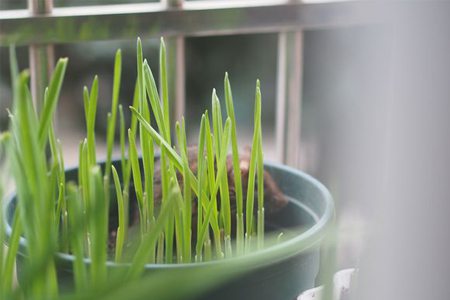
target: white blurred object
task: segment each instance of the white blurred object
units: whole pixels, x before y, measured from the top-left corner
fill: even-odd
[[[343,300],[345,296],[349,293],[350,286],[355,273],[355,269],[345,269],[340,271],[335,274],[333,279],[334,287],[334,300]],[[319,286],[321,287],[314,288],[306,291],[299,296],[296,300],[319,300],[322,298],[323,286]]]

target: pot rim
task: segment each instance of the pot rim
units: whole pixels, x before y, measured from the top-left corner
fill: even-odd
[[[278,260],[283,260],[315,247],[323,239],[334,220],[334,202],[330,193],[324,185],[312,176],[304,172],[285,165],[269,161],[265,161],[263,166],[271,168],[277,169],[301,178],[317,188],[324,203],[324,211],[315,223],[310,227],[301,233],[287,240],[277,244],[239,256],[204,262],[176,263],[170,264],[161,264],[153,263],[145,264],[145,269],[163,269],[186,268],[195,268],[213,266],[224,264],[234,263],[238,264],[244,261],[248,264],[253,262],[259,266],[273,263]],[[11,235],[12,228],[7,220],[7,208],[17,195],[13,192],[5,203],[3,211],[5,218],[5,227],[7,236]],[[76,260],[73,255],[66,253],[58,252],[55,255],[58,261],[72,264]],[[130,263],[118,263],[109,260],[105,263],[109,267],[125,267],[130,266]],[[26,246],[26,240],[21,235],[19,243],[19,255],[24,256],[23,250]],[[76,167],[65,169],[65,173],[79,168]],[[84,262],[90,265],[90,259],[85,257]]]

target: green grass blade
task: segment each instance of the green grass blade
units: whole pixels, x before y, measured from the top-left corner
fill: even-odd
[[[216,187],[218,187],[215,176],[215,171],[214,162],[215,160],[213,142],[213,137],[211,133],[211,129],[208,115],[206,113],[205,118],[205,129],[206,151],[206,160],[208,179],[208,184],[210,192],[209,198],[210,198],[208,206],[205,212],[205,221],[201,230],[202,232],[201,236],[202,242],[206,240],[206,230],[210,224],[213,230],[215,244],[218,257],[221,257],[221,239],[219,225],[217,203],[217,191]]]
[[[128,278],[132,278],[131,279],[139,277],[143,271],[148,258],[149,249],[153,248],[156,241],[160,236],[167,222],[167,220],[173,216],[172,213],[174,210],[176,203],[176,197],[173,185],[175,183],[171,183],[172,188],[170,189],[170,193],[168,198],[163,204],[159,215],[151,229],[146,235],[133,258],[131,265],[128,272]]]
[[[162,205],[170,197],[171,189],[171,179],[170,169],[171,171],[170,161],[167,157],[167,152],[165,148],[161,148],[160,165],[161,173],[162,195],[162,200],[161,198]],[[164,237],[165,239],[165,256],[166,263],[173,263],[173,244],[174,236],[173,238],[174,232],[174,221],[173,216],[167,219],[165,227]]]
[[[258,134],[258,142],[257,149],[258,147],[257,156],[258,157],[257,164],[257,176],[258,198],[258,214],[257,227],[258,249],[262,249],[264,245],[264,227],[265,229],[264,220],[265,216],[264,215],[264,158],[262,142],[262,129],[261,120],[258,120],[260,124]],[[260,114],[255,117],[261,118]],[[259,90],[259,80],[257,84]],[[261,103],[261,96],[259,96],[260,100]]]
[[[216,89],[213,89],[212,96],[212,111],[213,123],[214,143],[216,156],[220,153],[221,145],[221,140],[223,132],[223,129],[222,116],[220,103],[216,93]]]
[[[128,131],[129,143],[129,155],[133,177],[134,186],[138,203],[139,213],[140,217],[141,231],[142,235],[145,231],[144,207],[143,192],[141,174],[138,158],[138,154],[135,139],[130,128]]]
[[[61,144],[59,140],[57,140],[58,151],[59,155],[59,172],[58,176],[59,184],[59,196],[58,200],[61,204],[61,214],[57,214],[56,216],[58,219],[61,215],[62,225],[62,235],[68,236],[68,223],[67,204],[67,200],[65,196],[66,192],[66,187],[65,168],[63,154],[63,149]],[[58,226],[54,229],[57,231]],[[62,240],[65,241],[68,237]],[[63,241],[63,245],[65,245],[64,243]]]
[[[221,141],[223,134],[223,127],[220,103],[216,93],[215,89],[213,89],[212,96],[212,111],[213,129],[214,145],[215,159],[215,163],[218,164],[220,157],[221,150],[222,148]],[[224,220],[224,216],[223,214],[225,209],[224,208],[226,201],[220,201],[220,222],[225,225],[226,221]],[[219,184],[220,189],[220,193],[221,199],[224,199],[224,193],[222,179]]]
[[[163,109],[161,105],[157,89],[153,74],[147,62],[148,61],[144,61],[144,66],[143,64],[144,71],[145,85],[146,89],[155,118],[158,128],[161,134],[170,145],[170,139],[167,132],[166,128],[166,124],[164,120],[164,114]]]
[[[69,242],[68,237],[68,228],[67,205],[65,195],[65,173],[64,160],[62,146],[59,140],[56,139],[54,131],[53,124],[49,127],[49,137],[53,166],[57,172],[57,176],[52,180],[56,181],[51,183],[54,187],[51,192],[54,191],[58,191],[57,204],[57,208],[55,213],[52,217],[52,223],[56,224],[55,228],[53,228],[56,236],[60,236],[60,247],[61,251],[66,253],[68,250],[68,246]],[[61,228],[61,234],[57,233],[59,228]],[[60,220],[62,224],[60,227]]]
[[[50,147],[51,155],[51,161],[53,165],[54,166],[58,166],[60,162],[59,157],[59,153],[53,124],[50,125],[48,134],[49,138],[48,137]]]
[[[82,203],[78,188],[73,184],[68,184],[67,189],[67,197],[70,239],[71,251],[75,258],[73,264],[73,271],[76,290],[80,292],[84,291],[87,287],[88,277],[86,267],[84,260],[84,229],[83,231],[84,223]]]
[[[21,186],[24,193],[21,198],[21,205],[23,205],[24,213],[28,221],[25,225],[25,233],[31,244],[37,248],[36,255],[39,256],[42,249],[53,243],[52,238],[55,238],[49,233],[50,218],[41,217],[48,215],[49,211],[53,211],[55,202],[49,198],[50,194],[49,189],[49,181],[47,180],[46,157],[44,150],[39,147],[37,131],[38,123],[31,100],[28,96],[28,73],[22,72],[19,79],[19,102],[16,107],[17,115],[17,126],[13,131],[17,142],[16,149],[18,163],[15,174],[15,181],[21,181],[24,177],[28,181]],[[33,201],[44,201],[41,199],[45,199],[43,205],[32,205]],[[39,237],[45,230],[45,237]]]
[[[198,189],[200,196],[198,197],[197,210],[197,229],[196,254],[196,261],[202,261],[202,249],[203,243],[198,242],[198,237],[200,236],[200,232],[203,222],[203,205],[208,200],[204,197],[202,192],[205,188],[204,181],[206,171],[204,159],[205,137],[205,114],[203,114],[201,119],[199,136],[197,157],[198,167],[197,173],[198,179]]]
[[[67,57],[59,59],[51,78],[48,91],[48,95],[45,100],[44,106],[42,110],[38,132],[39,139],[39,143],[42,148],[45,147],[48,131],[52,121],[54,112],[56,108],[64,77],[68,61]]]
[[[171,233],[174,232],[176,245],[175,249],[176,253],[176,263],[185,263],[185,256],[184,223],[184,211],[183,194],[182,196],[178,180],[173,173],[169,180],[171,184],[173,184],[176,199],[178,204],[174,210],[173,217],[169,218],[168,227],[166,231],[168,237],[174,234]],[[172,250],[171,251],[166,252],[166,259],[168,263],[172,262],[169,258],[173,256],[173,245],[169,244],[168,248]],[[166,241],[166,244],[173,241],[173,235],[171,241]]]
[[[153,141],[150,135],[146,131],[145,133],[146,137],[143,140],[143,155],[142,153],[143,161],[144,175],[146,199],[147,199],[147,214],[148,219],[146,223],[150,225],[153,221],[154,215],[154,148]]]
[[[54,222],[55,226],[54,230],[57,232],[59,227],[61,231],[60,248],[62,252],[67,253],[68,251],[68,227],[66,202],[65,193],[65,184],[60,183],[58,189],[57,207],[56,214],[56,219]],[[62,225],[59,224],[61,219]]]
[[[90,188],[89,187],[90,183],[88,179],[89,177],[89,167],[88,156],[87,139],[83,139],[85,140],[81,144],[80,142],[79,163],[79,183],[81,187],[82,191],[83,198],[84,204],[85,209],[88,211],[90,210],[89,199],[89,192]]]
[[[196,249],[197,253],[201,253],[201,249],[206,241],[206,239],[208,232],[207,232],[210,225],[213,214],[214,205],[214,201],[209,201],[205,209],[204,217],[204,221],[198,229]],[[207,158],[204,159],[207,160]]]
[[[205,241],[206,237],[206,233],[209,222],[213,230],[217,257],[221,258],[223,255],[221,243],[221,236],[219,227],[218,223],[217,210],[217,195],[219,184],[226,173],[226,155],[229,142],[231,125],[231,121],[227,119],[224,132],[223,138],[221,142],[223,143],[224,147],[222,147],[220,156],[220,160],[217,167],[218,172],[214,181],[214,184],[211,190],[210,201],[207,207],[205,217],[205,221],[202,227],[201,231],[200,240],[201,242]],[[207,147],[211,148],[211,138],[208,138],[209,133],[208,124],[208,119],[206,116],[205,121]],[[206,161],[209,161],[210,157],[207,153]],[[211,150],[210,148],[207,152]]]
[[[220,191],[221,199],[222,213],[224,221],[224,229],[225,237],[230,238],[231,234],[231,216],[230,199],[228,183],[228,179],[226,174],[220,178]],[[224,131],[221,142],[221,152],[219,161],[222,163],[218,166],[223,168],[225,173],[227,169],[226,162],[231,133],[231,122],[230,118],[227,118],[225,125]],[[228,253],[230,257],[232,253]]]
[[[231,139],[232,153],[233,171],[235,187],[236,205],[236,224],[236,246],[238,255],[243,254],[244,238],[243,206],[243,200],[242,183],[240,166],[239,159],[239,155],[237,137],[237,129],[232,93],[231,85],[229,80],[228,73],[225,73],[224,86],[226,104],[226,108],[228,116],[231,120]]]
[[[17,59],[15,47],[12,43],[9,48],[10,71],[10,74],[12,83],[13,91],[17,90],[19,74],[19,71]],[[16,93],[12,94],[15,95],[19,95]],[[17,101],[17,99],[14,100]]]
[[[197,211],[197,229],[196,252],[196,261],[202,261],[202,249],[204,245],[204,240],[210,238],[207,231],[203,241],[199,241],[202,234],[201,230],[204,226],[208,227],[209,219],[205,216],[206,208],[208,205],[208,199],[205,195],[207,194],[203,192],[198,200]],[[204,158],[203,161],[199,167],[199,190],[203,190],[207,188],[207,184],[206,182],[207,174],[206,176],[207,171],[205,165]],[[203,223],[207,223],[206,225]]]
[[[165,263],[164,262],[165,249],[164,246],[165,238],[163,233],[162,232],[157,242],[157,244],[156,263],[161,264]]]
[[[120,130],[120,142],[121,162],[122,178],[124,186],[125,187],[129,186],[127,185],[128,180],[126,175],[127,163],[126,150],[125,125],[125,121],[123,109],[122,105],[119,105],[119,110]]]
[[[20,212],[21,221],[19,226],[23,226],[24,235],[28,242],[27,247],[28,252],[27,269],[27,278],[24,288],[27,295],[36,292],[45,297],[54,297],[58,290],[56,282],[53,254],[56,249],[56,231],[54,227],[55,200],[51,197],[52,178],[56,178],[47,168],[45,151],[39,144],[39,122],[32,103],[31,94],[28,87],[29,74],[23,71],[16,80],[14,88],[14,110],[15,118],[12,122],[12,133],[14,137],[14,143],[10,148],[10,158],[12,166],[12,172],[16,183],[18,204],[17,208]],[[39,272],[39,277],[28,276]],[[16,251],[13,246],[11,253]]]
[[[178,170],[182,171],[182,160],[181,158],[176,152],[158,132],[147,122],[144,118],[134,107],[130,107],[131,111],[144,126],[143,128],[148,131],[154,140],[157,145],[165,149],[172,162],[173,162],[175,166]],[[191,178],[196,176],[192,173],[191,173]],[[196,179],[194,183],[197,183]]]
[[[88,122],[89,118],[89,91],[87,87],[85,85],[83,88],[83,104],[85,116],[86,130],[87,130],[89,126]]]
[[[91,91],[89,98],[88,112],[87,121],[87,140],[89,166],[94,166],[96,163],[96,157],[95,134],[95,122],[97,109],[98,95],[98,78],[99,77],[95,76],[92,84]]]
[[[133,96],[133,101],[132,106],[139,110],[139,103],[140,99],[139,92],[139,85],[137,79],[136,81],[135,88]],[[137,119],[135,115],[132,115],[131,118],[131,127],[130,127],[133,133],[136,133],[137,131],[137,126],[138,122]]]
[[[127,158],[126,162],[126,166],[123,170],[124,190],[128,191],[130,184],[132,170],[131,172],[131,163]],[[138,80],[136,80],[133,99],[133,104],[132,106],[138,110],[139,110],[139,89]],[[132,113],[131,118],[131,130],[133,137],[135,137],[137,130],[138,121],[136,115]],[[123,125],[121,125],[123,129],[124,139],[125,141],[125,123],[124,118],[122,121]]]
[[[125,143],[126,145],[125,130],[125,122],[123,110],[122,105],[119,105],[120,127],[120,137],[121,159],[121,167],[122,171],[123,189],[124,211],[125,211],[124,216],[124,224],[129,224],[129,195],[128,197],[129,191],[129,187],[131,168],[132,167],[128,168],[129,164],[129,161],[126,156],[126,148]],[[127,236],[128,226],[124,227],[124,236]]]
[[[99,166],[95,166],[90,169],[89,175],[90,185],[90,190],[91,214],[89,215],[89,219],[91,239],[91,266],[90,268],[92,279],[91,283],[95,286],[104,284],[106,282],[107,266],[106,267],[107,255],[108,227],[108,212],[107,207],[105,204],[104,190],[103,177]]]
[[[122,60],[121,55],[121,50],[119,49],[116,53],[115,57],[114,72],[113,87],[111,107],[111,117],[108,123],[107,132],[107,155],[105,169],[105,176],[109,176],[111,167],[112,153],[113,149],[115,132],[117,115],[117,111],[119,99],[120,86],[121,78]]]
[[[220,152],[218,155],[219,159],[218,164],[217,170],[218,169],[216,176],[217,176],[216,181],[216,187],[214,191],[215,192],[217,192],[217,186],[221,184],[222,183],[218,183],[225,177],[227,170],[226,163],[229,144],[230,139],[231,119],[227,118],[224,129],[224,132],[221,139],[221,147]],[[229,201],[228,204],[229,206]]]
[[[227,155],[230,137],[231,121],[229,118],[226,121],[224,131],[221,142],[222,145],[219,156],[220,158],[218,162],[217,169],[218,170],[216,175],[215,184],[213,190],[213,192],[215,195],[218,191],[219,186],[222,179],[226,174],[227,170],[226,165]]]
[[[19,126],[15,132],[16,138],[19,143],[17,146],[21,153],[20,159],[22,160],[25,168],[24,170],[27,174],[30,181],[29,187],[34,196],[39,196],[45,185],[40,186],[40,183],[45,180],[40,176],[39,172],[44,170],[44,174],[46,173],[45,158],[41,155],[44,151],[33,151],[38,149],[38,141],[35,129],[37,126],[37,121],[35,117],[35,113],[30,99],[27,96],[27,85],[29,77],[28,72],[21,72],[19,80],[19,98],[20,100],[17,106],[17,113],[18,126]]]
[[[253,232],[253,223],[254,201],[255,178],[256,172],[257,160],[259,144],[259,134],[261,123],[261,94],[258,86],[256,89],[255,103],[254,122],[254,129],[252,146],[249,170],[248,185],[246,203],[246,234],[249,239]]]
[[[210,194],[213,194],[213,188],[215,185],[215,178],[214,155],[213,140],[211,132],[210,124],[208,115],[206,112],[205,117],[205,133],[206,147],[206,151],[208,175],[208,183],[210,191]]]
[[[174,225],[176,248],[175,246],[176,254],[176,263],[184,263],[186,262],[184,256],[184,230],[182,212],[177,213],[179,214],[175,214],[174,219]],[[181,193],[180,196],[181,198]]]
[[[145,93],[143,69],[142,67],[143,61],[143,56],[142,43],[140,38],[138,36],[137,41],[137,50],[136,59],[137,59],[136,63],[137,69],[137,75],[139,102],[139,107],[142,108],[142,103],[144,100]]]
[[[1,281],[2,290],[7,292],[13,290],[13,278],[15,263],[16,256],[18,253],[20,237],[22,233],[22,223],[20,220],[20,206],[17,206],[14,216],[12,227],[12,231],[11,236],[8,242],[8,249],[7,254],[5,260],[3,272],[4,276]]]
[[[161,36],[160,45],[160,55],[159,59],[160,59],[159,63],[160,67],[160,78],[161,94],[163,105],[164,120],[167,136],[165,137],[169,138],[168,143],[171,144],[170,121],[170,113],[169,98],[168,83],[167,68],[166,47],[163,39]]]
[[[3,161],[4,154],[8,143],[9,143],[11,136],[9,132],[2,132],[0,135],[0,163],[2,170],[9,171],[6,161]],[[2,212],[0,215],[0,245],[6,245],[5,224],[4,215]],[[4,184],[6,184],[6,172],[3,172],[3,174],[0,174],[0,207],[4,207],[3,204],[3,197],[5,192]],[[4,253],[5,247],[0,246],[0,278],[3,278],[4,260]],[[0,287],[0,296],[3,296],[5,299],[5,294],[1,294],[4,292]]]
[[[191,238],[192,234],[191,230],[192,226],[192,202],[191,187],[189,171],[190,171],[189,160],[187,145],[185,122],[184,118],[182,118],[181,127],[177,126],[177,130],[178,142],[180,147],[180,151],[182,155],[183,165],[183,187],[184,207],[183,212],[184,244],[184,255],[185,261],[190,262],[192,254],[191,253],[191,245],[192,243]]]
[[[153,198],[153,185],[152,181],[153,177],[151,173],[153,173],[152,169],[153,163],[153,153],[151,153],[153,143],[150,137],[146,131],[142,130],[142,124],[139,124],[140,128],[140,142],[142,149],[144,180],[144,187],[145,191],[142,198],[142,206],[140,207],[141,219],[141,229],[143,234],[149,225],[153,214],[153,201],[149,204],[148,197]],[[140,38],[137,39],[137,73],[138,79],[139,101],[139,110],[147,122],[150,122],[150,113],[145,95],[146,87],[146,83],[144,78],[143,61],[144,63],[142,45]]]
[[[143,197],[145,210],[144,212],[145,217],[146,231],[153,221],[154,215],[154,195],[153,188],[154,166],[154,146],[152,138],[150,134],[146,131],[142,129],[143,125],[139,123],[140,144],[142,149],[142,158],[144,177],[144,186],[145,196]],[[150,122],[150,114],[147,102],[145,98],[142,104],[141,111],[143,116],[149,124]]]
[[[125,233],[125,227],[127,227],[126,222],[124,201],[121,188],[120,181],[118,174],[113,165],[112,167],[112,171],[115,188],[116,192],[118,212],[118,224],[116,240],[115,251],[115,262],[121,262],[122,257],[124,242],[126,238]]]

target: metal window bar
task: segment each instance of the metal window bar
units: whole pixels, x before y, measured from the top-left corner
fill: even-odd
[[[54,53],[52,44],[44,45],[31,43],[29,47],[29,55],[31,78],[31,86],[32,96],[35,106],[39,110],[44,100],[43,98],[45,89],[50,78],[51,71],[54,67]],[[28,0],[28,9],[31,15],[35,16],[51,14],[53,7],[53,0]]]
[[[303,30],[356,25],[381,22],[386,8],[385,4],[373,1],[352,1],[321,3],[306,3],[298,1],[262,0],[252,2],[246,1],[203,1],[163,0],[159,3],[129,4],[60,8],[53,8],[53,0],[29,0],[29,10],[12,10],[0,11],[0,44],[14,43],[20,45],[30,45],[30,69],[35,74],[32,86],[34,98],[40,100],[37,95],[43,95],[43,88],[48,80],[48,71],[52,69],[53,57],[52,44],[93,40],[102,40],[128,38],[131,31],[145,38],[165,36],[174,51],[168,55],[176,69],[170,71],[170,90],[175,92],[173,112],[174,116],[179,117],[184,113],[185,101],[185,78],[184,39],[188,36],[209,36],[229,34],[241,34],[279,32],[277,88],[276,139],[279,160],[295,167],[299,167],[301,112]],[[90,28],[102,28],[102,30],[85,30]]]
[[[279,34],[278,49],[277,96],[276,127],[276,143],[278,160],[284,163],[292,166],[299,167],[301,123],[302,85],[303,57],[303,31],[297,31],[295,32],[283,32]]]
[[[172,93],[171,98],[175,100],[174,105],[172,112],[173,118],[179,121],[184,114],[185,110],[185,46],[184,39],[183,35],[179,35],[171,38],[167,41],[171,44],[170,48],[172,53],[169,56],[169,65],[175,67],[170,71],[169,77],[170,85],[169,89]],[[182,11],[184,3],[184,0],[167,0],[167,9],[178,10]],[[163,4],[165,0],[161,0]]]

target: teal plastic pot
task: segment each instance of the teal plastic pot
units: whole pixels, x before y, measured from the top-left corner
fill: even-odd
[[[271,175],[282,191],[289,199],[288,205],[275,215],[271,216],[271,221],[266,227],[267,231],[275,229],[285,232],[288,237],[275,245],[242,257],[202,263],[172,264],[146,264],[146,272],[152,273],[159,272],[186,272],[186,276],[200,268],[214,267],[219,273],[221,269],[228,270],[226,274],[233,274],[229,270],[234,268],[239,269],[231,276],[225,276],[223,280],[208,291],[204,291],[194,299],[201,300],[227,300],[232,299],[253,300],[293,300],[302,292],[315,286],[315,282],[320,266],[320,252],[322,243],[328,228],[332,225],[334,218],[334,204],[329,192],[321,183],[312,177],[300,171],[282,165],[271,163],[266,163],[265,168]],[[59,252],[56,256],[58,268],[58,275],[62,282],[71,282],[74,256]],[[6,208],[7,231],[10,235],[12,220],[16,204],[15,197],[12,197]],[[26,244],[25,240],[21,238],[18,262],[18,272],[20,281],[20,263],[24,256]],[[66,180],[77,180],[77,169],[66,170]],[[109,262],[108,268],[122,268],[125,266]],[[117,160],[114,164],[120,173],[120,164]]]

